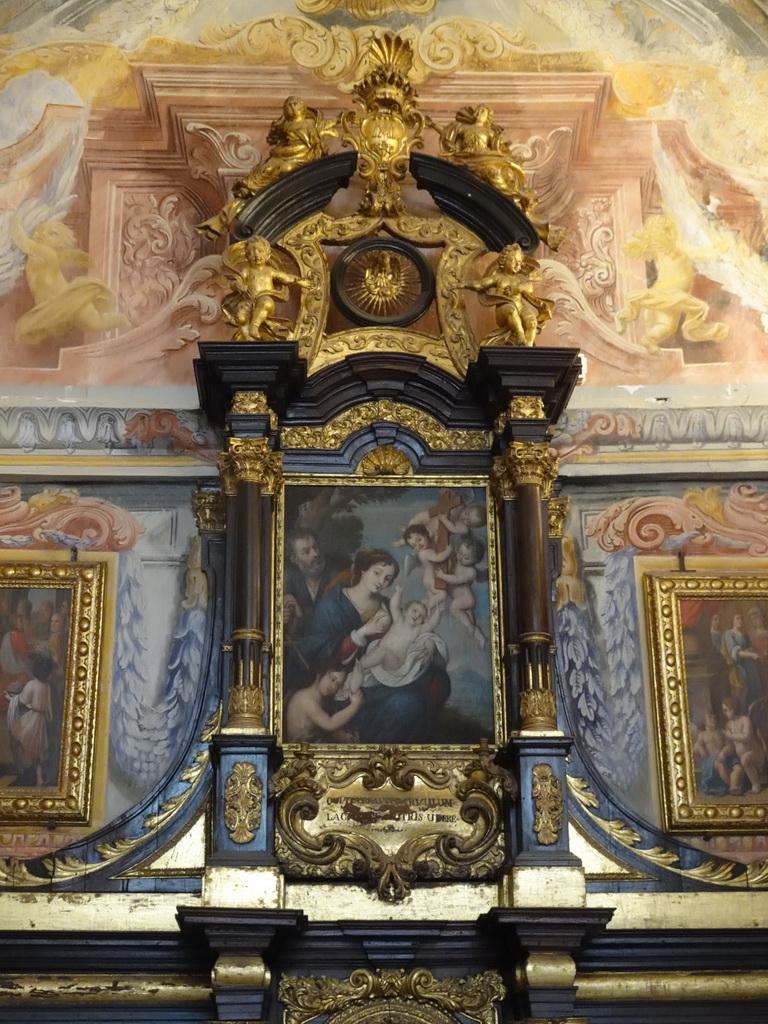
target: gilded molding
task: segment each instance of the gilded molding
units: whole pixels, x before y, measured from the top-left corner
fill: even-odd
[[[564,525],[570,508],[570,497],[559,496],[557,497],[550,497],[548,501],[548,528],[549,536],[555,538],[563,538]]]
[[[276,413],[269,406],[265,393],[257,391],[239,391],[234,394],[230,409],[230,413],[234,415],[268,415],[271,430],[277,429],[278,422]]]
[[[0,884],[10,887],[50,886],[52,880],[59,881],[82,877],[103,869],[107,865],[115,864],[155,835],[175,818],[196,792],[206,774],[209,762],[209,752],[205,748],[197,753],[192,763],[181,772],[179,780],[190,784],[185,791],[163,802],[159,812],[146,818],[143,823],[144,832],[135,837],[121,838],[109,843],[102,843],[95,848],[99,858],[96,862],[87,862],[71,856],[54,854],[35,866],[44,872],[43,876],[31,873],[24,861],[17,858],[0,859]],[[200,741],[207,744],[220,726],[223,706],[219,706],[200,735]]]
[[[373,972],[363,969],[354,970],[347,980],[325,977],[297,977],[285,975],[281,978],[277,997],[285,1004],[285,1024],[303,1024],[322,1014],[336,1014],[355,1004],[362,1004],[360,1022],[373,1010],[380,1009],[375,1004],[386,1001],[383,1008],[396,1001],[398,1009],[407,1009],[408,1004],[436,1007],[449,1015],[449,1020],[456,1020],[455,1014],[465,1014],[481,1024],[495,1024],[497,1017],[496,1003],[504,998],[506,990],[499,975],[494,970],[478,975],[437,979],[427,970],[419,968],[407,973],[403,970],[380,970]],[[444,1014],[434,1018],[427,1016],[423,1020],[445,1021]],[[391,1012],[387,1019],[400,1019],[395,1009],[394,1018]]]
[[[226,505],[222,491],[218,490],[195,490],[192,497],[193,512],[198,530],[202,532],[212,532],[221,533],[226,530]]]
[[[383,901],[400,902],[409,894],[411,884],[418,879],[457,878],[483,878],[493,874],[503,863],[503,823],[502,793],[515,791],[514,779],[492,762],[493,751],[484,743],[469,762],[446,758],[416,759],[396,748],[385,747],[354,761],[344,758],[320,761],[305,743],[273,776],[269,790],[276,800],[276,853],[288,877],[314,877],[366,879]],[[411,794],[417,784],[438,799],[448,799],[460,821],[474,823],[471,832],[465,834],[446,825],[436,831],[413,830],[397,849],[385,850],[365,828],[327,827],[313,828],[312,823],[328,808],[325,799],[330,790],[371,793],[385,786]]]
[[[237,485],[241,482],[261,484],[265,494],[274,494],[279,492],[282,487],[282,453],[270,451],[267,438],[248,438],[230,437],[228,443],[228,449],[218,455],[218,466],[224,493],[233,497],[237,492]]]
[[[397,423],[421,437],[432,450],[448,451],[453,450],[486,450],[490,448],[491,436],[489,432],[468,430],[451,430],[442,426],[437,420],[425,413],[408,405],[385,399],[364,404],[345,411],[323,427],[304,427],[282,428],[281,441],[284,448],[307,448],[338,449],[354,433],[378,422],[390,422]]]
[[[407,455],[403,452],[391,445],[382,445],[365,454],[356,468],[356,474],[368,477],[377,476],[400,476],[413,474],[413,465]]]
[[[142,975],[77,973],[73,974],[3,974],[0,978],[0,1006],[38,1005],[52,1003],[61,1004],[64,990],[67,1000],[77,1004],[90,1003],[136,1003],[159,1004],[197,1002],[205,1003],[211,996],[207,977],[195,975],[172,975],[158,974]]]
[[[261,956],[253,954],[244,955],[236,954],[228,954],[218,956],[211,973],[211,981],[213,989],[220,989],[230,987],[267,988],[271,984],[271,973]]]
[[[540,845],[552,845],[557,842],[563,826],[563,800],[561,783],[553,775],[551,765],[544,763],[533,766],[531,795],[534,801],[535,811],[533,827]]]
[[[744,865],[730,861],[706,860],[694,868],[684,869],[677,866],[680,862],[678,854],[657,845],[647,848],[639,847],[644,838],[622,819],[605,820],[594,812],[599,806],[599,801],[585,780],[579,777],[567,776],[567,783],[572,796],[576,799],[586,817],[618,844],[643,860],[678,876],[713,885],[717,885],[739,890],[768,888],[768,861],[764,860]]]
[[[554,692],[550,689],[525,689],[520,692],[520,709],[521,729],[526,730],[551,730],[556,729],[556,704]]]
[[[435,8],[435,0],[296,0],[296,5],[301,12],[316,17],[325,15],[339,8],[345,10],[360,21],[375,21],[396,12],[418,16],[429,14]]]
[[[261,822],[261,809],[263,786],[254,766],[251,762],[236,762],[225,784],[224,791],[224,822],[232,841],[238,844],[250,843],[254,838]]]
[[[618,1002],[627,1000],[648,1001],[679,1001],[683,991],[690,1000],[742,1000],[746,1002],[768,998],[768,971],[746,971],[737,973],[673,971],[645,971],[641,973],[622,971],[612,972],[588,972],[577,974],[576,982],[581,1000],[603,1002]]]

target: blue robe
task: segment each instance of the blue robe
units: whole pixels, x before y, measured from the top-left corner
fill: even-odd
[[[364,689],[364,704],[350,724],[351,728],[358,731],[362,743],[393,744],[439,742],[440,711],[450,695],[450,679],[442,666],[433,662],[412,683],[396,688],[377,683]],[[323,659],[335,657],[344,664],[351,664],[364,653],[365,648],[356,646],[350,634],[364,625],[360,613],[345,594],[343,585],[338,585],[321,597],[309,619],[298,645],[301,656],[308,666],[318,665]]]

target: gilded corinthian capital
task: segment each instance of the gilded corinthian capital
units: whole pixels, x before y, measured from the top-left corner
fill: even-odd
[[[559,461],[546,442],[515,442],[505,453],[494,460],[492,478],[497,495],[500,499],[513,497],[518,488],[526,484],[535,484],[539,486],[543,498],[549,498],[553,484],[558,475]]]
[[[227,450],[219,454],[218,467],[224,492],[230,496],[236,494],[238,482],[247,482],[260,484],[268,495],[276,493],[282,485],[282,453],[269,451],[268,440],[261,438],[230,438]]]

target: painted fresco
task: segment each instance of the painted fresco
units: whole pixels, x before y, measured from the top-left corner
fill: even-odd
[[[171,769],[189,728],[199,691],[207,622],[207,582],[201,570],[199,538],[189,506],[189,487],[153,486],[151,501],[141,492],[118,484],[99,488],[52,487],[41,491],[9,485],[0,491],[0,555],[28,564],[58,557],[66,560],[100,557],[107,562],[108,590],[103,609],[111,663],[106,666],[105,700],[101,702],[96,731],[103,730],[107,739],[95,766],[103,796],[92,816],[91,829],[99,827],[136,803]],[[61,624],[61,592],[54,600],[43,587],[29,595],[4,588],[0,594],[0,614],[16,612],[17,629],[4,629],[0,653],[0,676],[4,681],[11,668],[3,651],[29,663],[21,668],[29,676],[34,655],[46,649],[53,658],[60,655],[54,624]],[[32,766],[15,756],[12,734],[0,752],[6,786],[32,784],[30,771],[43,776],[54,771],[54,734],[61,726],[56,715],[54,672],[49,677],[50,699],[48,754]],[[59,848],[83,834],[67,826],[50,833],[41,827],[17,831],[6,825],[0,832],[0,847],[6,855],[28,856]],[[15,695],[13,680],[3,682],[2,691]],[[7,699],[2,710],[9,716]],[[0,745],[5,735],[0,727]]]
[[[468,744],[495,737],[491,644],[488,535],[485,487],[295,486],[287,488],[283,596],[283,738],[289,742],[387,744]]]
[[[641,496],[625,498],[607,485],[589,493],[569,482],[572,504],[563,544],[563,569],[557,585],[558,665],[569,730],[579,738],[579,750],[623,804],[644,819],[661,826],[654,731],[648,628],[643,605],[643,577],[645,573],[700,569],[712,573],[764,573],[768,570],[768,491],[749,482],[699,487],[644,481]],[[695,745],[701,729],[707,729],[707,711],[715,714],[714,729],[725,729],[724,699],[739,694],[735,709],[740,715],[749,689],[751,705],[768,695],[762,676],[764,602],[757,598],[741,601],[733,595],[703,609],[689,607],[684,651],[687,664],[708,677],[691,689],[691,742]],[[760,836],[721,835],[707,840],[685,839],[717,854],[744,860],[765,855],[768,840]],[[704,788],[703,739],[696,754],[697,786]],[[743,655],[736,654],[735,628],[743,634]],[[739,799],[748,787],[744,777],[733,778],[733,787],[740,786]],[[740,613],[741,625],[733,621]]]
[[[359,77],[367,42],[376,28],[360,3],[230,2],[155,4],[147,0],[95,3],[0,5],[0,143],[6,174],[0,187],[0,364],[8,384],[192,384],[191,354],[197,339],[228,339],[232,332],[220,321],[222,244],[206,240],[194,228],[222,207],[235,180],[265,160],[267,126],[278,115],[288,86],[273,70],[289,67],[307,100],[332,113],[349,102],[331,91]],[[556,313],[541,335],[541,344],[581,346],[590,384],[768,382],[764,324],[768,306],[765,248],[765,130],[759,98],[768,69],[765,16],[750,0],[731,5],[727,26],[702,1],[687,4],[545,0],[487,4],[487,22],[459,3],[378,5],[380,27],[395,27],[412,42],[422,105],[438,123],[448,123],[468,93],[456,71],[503,73],[472,81],[477,100],[489,101],[540,197],[542,214],[569,232],[559,252],[542,257],[542,294],[556,303]],[[483,312],[475,303],[469,308],[482,334]]]

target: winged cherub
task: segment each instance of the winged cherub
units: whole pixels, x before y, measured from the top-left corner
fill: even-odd
[[[497,329],[483,339],[484,346],[493,344],[533,347],[537,334],[553,314],[554,301],[533,295],[532,282],[540,277],[538,263],[529,257],[525,257],[519,244],[514,243],[505,247],[488,269],[483,277],[467,283],[465,287],[479,293],[481,304],[494,306]]]
[[[288,296],[288,286],[294,284],[304,288],[310,284],[307,280],[285,272],[274,265],[272,248],[267,240],[259,235],[236,243],[226,249],[222,257],[224,274],[231,283],[233,290],[222,300],[222,317],[225,322],[237,328],[233,340],[240,341],[269,340],[285,340],[290,329],[290,322],[282,318],[275,317],[275,300],[284,301]]]

